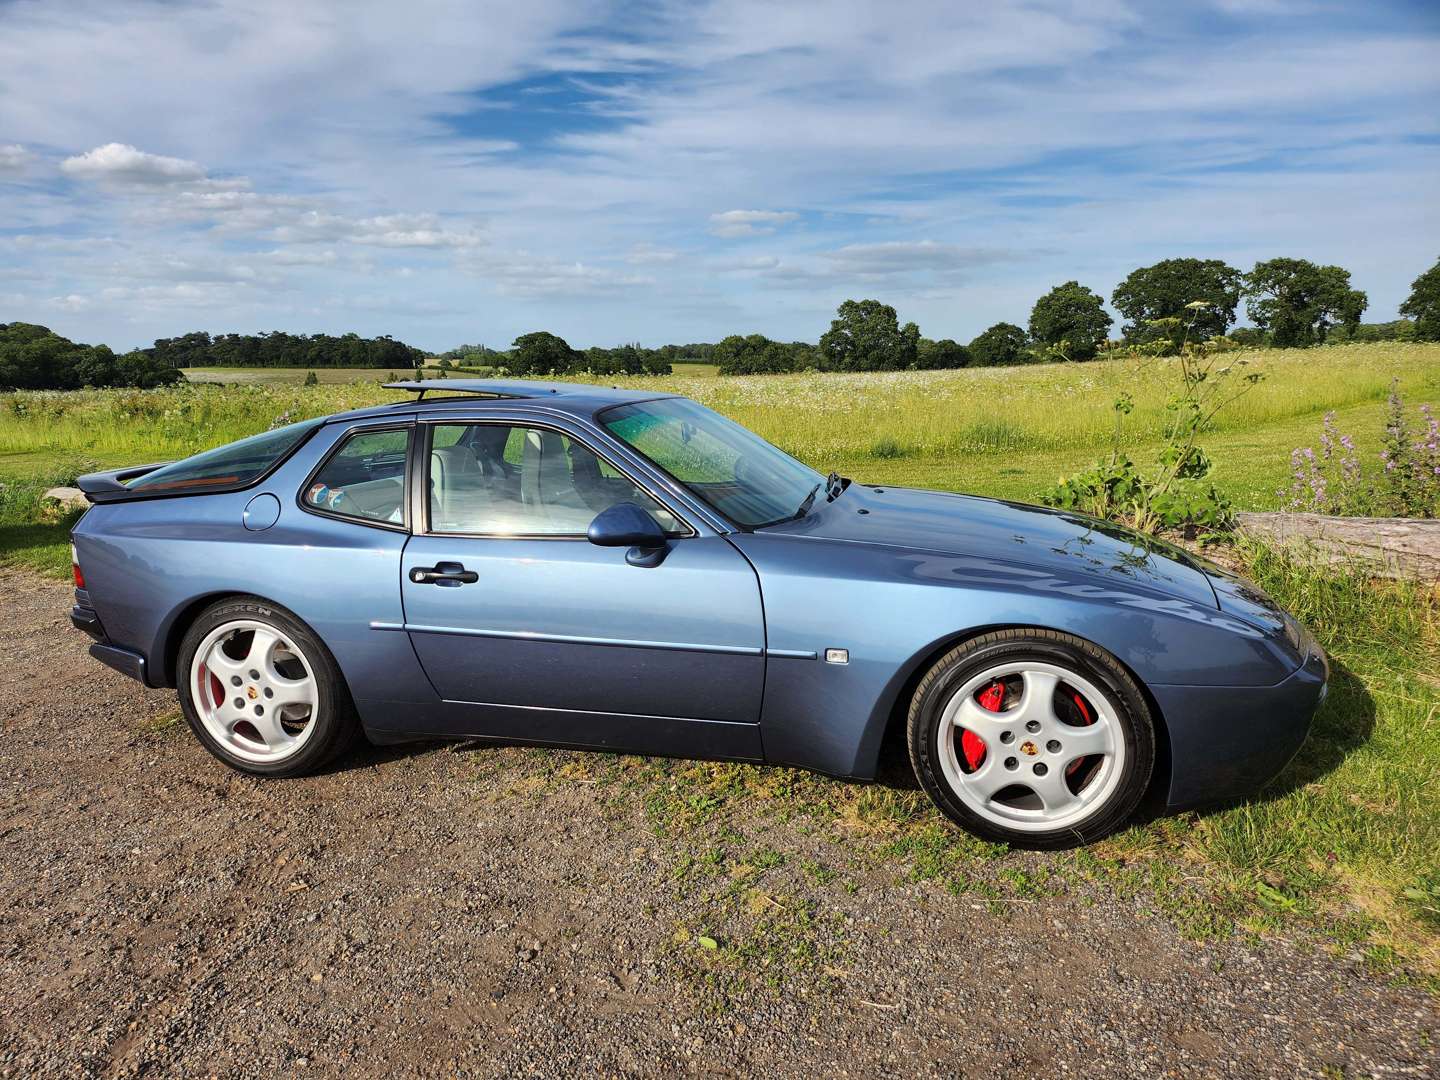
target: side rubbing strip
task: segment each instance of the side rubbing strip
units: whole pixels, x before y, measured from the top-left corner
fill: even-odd
[[[411,633],[470,636],[601,646],[759,656],[764,654],[764,649],[757,647],[596,637],[554,634],[530,631],[513,631],[463,627],[453,627],[417,624],[397,624],[371,621],[370,628],[377,630],[404,630]]]

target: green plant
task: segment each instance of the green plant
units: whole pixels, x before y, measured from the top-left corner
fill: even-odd
[[[1153,533],[1162,528],[1196,527],[1213,531],[1226,528],[1233,522],[1233,509],[1209,479],[1211,459],[1197,444],[1198,435],[1209,427],[1221,411],[1259,383],[1262,374],[1243,370],[1249,362],[1242,357],[1225,364],[1220,361],[1229,349],[1222,339],[1200,343],[1182,339],[1175,363],[1180,384],[1166,406],[1169,415],[1164,442],[1151,469],[1140,469],[1121,449],[1122,420],[1134,410],[1134,397],[1127,391],[1114,401],[1115,429],[1110,456],[1077,475],[1062,479],[1041,498],[1048,504],[1118,521],[1142,532]],[[1187,304],[1193,319],[1209,307],[1205,300]],[[1155,345],[1163,347],[1167,339],[1158,338]]]
[[[1379,459],[1383,467],[1378,477],[1365,476],[1354,439],[1338,431],[1333,410],[1324,416],[1319,453],[1309,447],[1296,448],[1291,455],[1292,477],[1289,489],[1281,491],[1288,509],[1338,515],[1390,514],[1395,516],[1429,518],[1440,516],[1440,422],[1429,403],[1419,407],[1422,430],[1414,435],[1398,385],[1393,382],[1387,400],[1387,416]]]

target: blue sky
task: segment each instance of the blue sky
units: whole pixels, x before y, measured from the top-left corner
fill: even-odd
[[[1278,254],[1344,265],[1372,300],[1367,319],[1392,319],[1413,278],[1440,257],[1440,5],[1247,0],[1152,5],[1105,0],[1011,4],[714,2],[336,3],[284,0],[0,0],[0,321],[40,321],[74,338],[126,347],[192,329],[385,332],[434,350],[472,341],[503,347],[520,332],[549,328],[578,345],[713,340],[732,331],[814,341],[843,298],[876,296],[931,336],[967,340],[999,319],[1024,324],[1035,297],[1072,277],[1106,295],[1134,267],[1172,255],[1223,258],[1243,268]]]

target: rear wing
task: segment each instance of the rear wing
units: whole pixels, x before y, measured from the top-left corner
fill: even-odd
[[[76,481],[76,485],[92,504],[121,501],[140,495],[127,486],[129,482],[157,470],[170,462],[157,463],[81,475]]]

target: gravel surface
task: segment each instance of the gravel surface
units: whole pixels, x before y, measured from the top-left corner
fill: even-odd
[[[955,894],[874,860],[851,860],[831,828],[759,808],[724,826],[730,860],[703,859],[715,840],[652,827],[649,786],[593,779],[613,758],[508,747],[361,749],[318,778],[257,783],[208,758],[178,717],[171,692],[147,692],[86,657],[84,637],[68,627],[69,589],[0,570],[5,600],[0,665],[0,1075],[252,1075],[288,1073],[371,1075],[1118,1076],[1437,1076],[1440,1011],[1424,992],[1389,987],[1357,965],[1288,941],[1193,943],[1141,903],[1098,888],[999,904]]]

